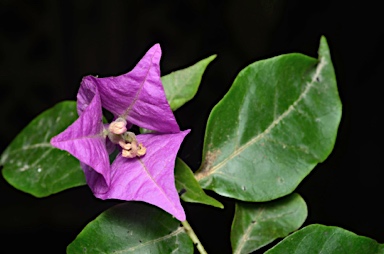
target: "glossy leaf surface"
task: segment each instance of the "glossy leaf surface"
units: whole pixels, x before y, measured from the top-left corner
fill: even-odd
[[[197,91],[201,81],[204,72],[208,65],[217,55],[214,55],[202,60],[191,66],[181,70],[176,71],[162,77],[161,80],[163,84],[167,99],[173,111],[176,110],[194,97]]]
[[[42,113],[29,123],[9,145],[2,155],[0,164],[4,166],[2,173],[5,179],[16,188],[23,191],[31,194],[37,197],[44,197],[61,191],[70,188],[86,184],[84,174],[80,167],[79,161],[66,152],[55,148],[49,142],[51,138],[61,132],[66,128],[77,118],[76,103],[71,101],[66,101],[58,104]]]
[[[158,208],[141,202],[130,202],[118,205],[104,212],[93,221],[89,223],[70,245],[67,248],[67,253],[150,253],[154,254],[171,253],[193,253],[193,243],[180,225],[179,221],[175,219],[169,214]]]
[[[341,116],[341,103],[338,94],[334,72],[326,39],[322,37],[319,50],[319,60],[300,54],[288,54],[257,62],[247,67],[239,73],[230,90],[225,96],[214,108],[210,114],[206,130],[203,155],[203,162],[196,176],[203,188],[213,190],[221,195],[247,201],[266,201],[275,199],[291,193],[303,179],[320,162],[324,161],[333,149]]]
[[[240,202],[236,203],[235,214],[232,225],[231,236],[231,241],[233,253],[249,253],[258,249],[266,245],[276,239],[284,237],[293,231],[298,229],[304,222],[307,216],[307,207],[304,200],[298,194],[294,193],[278,200],[262,203],[254,203]]]
[[[177,158],[175,168],[175,181],[177,190],[182,200],[186,202],[199,203],[209,205],[220,208],[225,208],[220,202],[213,198],[207,195],[204,191],[200,186],[195,178],[193,173],[189,167],[181,159]]]
[[[338,227],[314,224],[306,227],[298,231],[287,237],[265,253],[268,254],[293,253],[298,254],[316,253],[329,254],[367,254],[384,253],[384,247],[382,244],[378,244],[375,240],[363,236],[359,236],[354,233]]]

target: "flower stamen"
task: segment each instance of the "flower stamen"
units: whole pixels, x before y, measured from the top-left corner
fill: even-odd
[[[144,156],[146,153],[146,147],[144,147],[142,143],[137,143],[136,135],[132,132],[127,131],[120,133],[121,130],[125,128],[126,122],[124,118],[118,118],[117,120],[111,123],[108,129],[108,136],[112,143],[117,144],[122,148],[122,156],[126,158],[131,158]]]
[[[120,147],[122,147],[122,156],[126,158],[131,158],[144,156],[146,153],[146,149],[143,145],[142,143],[138,143],[136,139],[136,138],[130,142],[126,140],[121,140],[119,143]],[[132,137],[132,135],[128,135],[129,139],[133,138]]]
[[[127,126],[127,121],[123,118],[119,117],[109,125],[108,129],[111,133],[119,135],[125,133],[127,131],[126,124]]]

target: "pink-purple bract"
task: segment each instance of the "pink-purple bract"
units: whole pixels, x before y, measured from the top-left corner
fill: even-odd
[[[160,77],[160,69],[159,64],[161,56],[161,48],[157,43],[149,50],[131,72],[115,77],[99,78],[91,76],[84,77],[77,97],[77,106],[79,117],[74,123],[61,133],[51,139],[51,144],[60,149],[67,151],[80,160],[88,184],[97,198],[104,199],[113,199],[141,201],[160,207],[182,222],[186,219],[174,182],[174,169],[176,156],[182,141],[189,131],[180,131],[179,127],[167,101]],[[102,122],[102,107],[108,110],[117,118],[126,118],[128,129],[132,124],[137,126],[155,131],[155,133],[137,135],[137,141],[146,147],[146,153],[143,157],[125,158],[120,151],[111,166],[109,162],[109,155],[111,148],[119,149],[106,138],[107,129]]]

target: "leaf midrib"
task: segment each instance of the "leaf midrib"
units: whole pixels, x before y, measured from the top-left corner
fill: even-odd
[[[247,228],[245,232],[241,238],[239,242],[238,248],[236,250],[235,254],[241,253],[242,249],[243,251],[244,246],[247,241],[252,230],[258,223],[258,220],[264,211],[266,209],[263,207],[259,212],[254,219],[255,223],[251,223]]]
[[[293,112],[295,108],[298,104],[308,93],[319,76],[326,63],[325,57],[321,57],[318,65],[317,65],[315,73],[312,78],[311,82],[307,83],[307,85],[303,91],[295,101],[290,105],[288,109],[270,124],[264,131],[253,138],[243,145],[234,150],[232,153],[219,163],[211,168],[207,170],[203,170],[195,176],[198,181],[199,181],[211,175],[216,171],[223,167],[226,163],[243,152],[246,149],[256,143],[262,139],[278,124],[288,115]]]
[[[127,249],[113,251],[113,253],[125,253],[129,252],[134,251],[140,248],[166,240],[181,233],[185,230],[183,229],[185,228],[181,227],[179,228],[170,234],[163,236],[159,238],[153,239],[143,243],[137,246],[131,247]]]

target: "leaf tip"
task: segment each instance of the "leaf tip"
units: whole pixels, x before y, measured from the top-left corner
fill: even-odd
[[[329,56],[330,52],[329,54],[329,48],[327,40],[325,36],[321,36],[319,50],[318,49],[319,57],[325,56]]]
[[[321,44],[327,43],[327,40],[325,36],[323,35],[322,34],[320,41]]]
[[[211,55],[211,56],[207,58],[210,62],[214,60],[215,58],[216,60],[217,54],[215,54]]]

